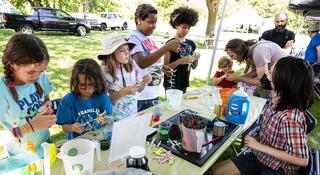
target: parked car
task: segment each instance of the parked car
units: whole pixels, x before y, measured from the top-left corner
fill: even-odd
[[[31,34],[35,31],[59,31],[72,33],[80,36],[84,36],[89,33],[91,29],[90,22],[86,20],[71,17],[70,15],[62,10],[58,9],[50,8],[45,8],[35,8],[33,15],[26,15],[14,14],[4,13],[3,18],[5,27],[13,29],[18,32],[23,33]]]
[[[128,26],[128,24],[125,19],[121,18],[117,13],[103,13],[99,19],[98,20],[101,26],[100,29],[102,30],[106,30],[107,28],[111,28],[112,30],[117,28],[121,28],[123,30],[127,30]]]
[[[100,30],[101,28],[101,26],[97,19],[87,19],[90,23],[90,24],[92,30],[96,29]]]

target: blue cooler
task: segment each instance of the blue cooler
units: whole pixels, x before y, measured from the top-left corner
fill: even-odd
[[[229,122],[239,124],[243,124],[245,123],[249,113],[250,103],[248,95],[240,88],[239,90],[233,93],[230,97],[226,111],[226,120]]]

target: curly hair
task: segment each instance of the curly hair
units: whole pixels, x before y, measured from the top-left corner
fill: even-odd
[[[136,8],[135,15],[135,23],[138,24],[138,19],[142,20],[146,20],[144,19],[148,18],[149,14],[156,14],[158,13],[156,9],[156,8],[149,4],[141,4]]]
[[[7,84],[13,83],[14,81],[12,64],[20,65],[35,64],[41,63],[44,61],[49,61],[49,56],[48,51],[46,46],[41,39],[33,35],[21,34],[17,34],[12,37],[8,42],[5,48],[4,53],[2,58],[2,62],[4,66],[4,77]],[[19,98],[17,93],[16,88],[9,88],[15,101],[18,103]],[[37,90],[41,97],[43,95],[44,91],[38,82],[34,82]]]
[[[182,24],[186,24],[190,26],[191,27],[195,25],[198,21],[198,13],[194,10],[190,8],[186,7],[179,7],[172,12],[170,16],[170,22],[169,22],[172,27],[176,29],[176,27]]]
[[[78,87],[79,83],[79,75],[84,75],[85,77],[85,81],[87,82],[88,80],[94,82],[95,86],[95,93],[101,94],[100,93],[106,92],[106,83],[104,78],[103,77],[102,71],[99,65],[95,60],[87,58],[88,59],[82,59],[77,61],[74,66],[72,72],[72,74],[70,80],[70,91],[75,95],[80,96],[81,94]]]

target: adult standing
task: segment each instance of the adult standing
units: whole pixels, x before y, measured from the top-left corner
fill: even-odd
[[[279,59],[285,56],[284,51],[276,44],[272,42],[263,40],[263,41],[256,42],[255,40],[251,40],[245,41],[241,39],[231,39],[227,44],[225,49],[227,53],[232,59],[237,61],[241,63],[245,62],[249,67],[250,71],[243,75],[237,75],[233,74],[227,75],[226,79],[229,81],[234,81],[248,83],[246,84],[257,86],[262,86],[262,88],[267,90],[271,90],[270,82],[266,78],[272,65],[276,63]],[[260,94],[260,96],[265,96],[264,94]]]
[[[275,27],[276,28],[265,31],[262,35],[261,38],[262,39],[274,42],[277,43],[285,52],[287,56],[290,52],[291,52],[295,38],[295,34],[291,31],[286,29],[286,26],[288,21],[288,17],[286,13],[285,12],[281,12],[275,15],[274,22]]]
[[[307,31],[308,35],[311,39],[311,40],[309,44],[305,53],[305,59],[308,63],[312,65],[315,76],[318,77],[320,73],[320,40],[319,27],[317,26],[311,26],[307,28]]]

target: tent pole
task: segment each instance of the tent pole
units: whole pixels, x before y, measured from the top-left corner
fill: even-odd
[[[213,50],[210,66],[206,82],[206,85],[208,85],[210,78],[210,76],[211,74],[214,61],[214,60],[216,53],[217,48],[220,34],[223,21],[225,12],[226,11],[227,3],[228,0],[225,0],[224,3],[223,9],[222,11],[221,18],[218,29],[217,35],[215,40],[215,44]]]

